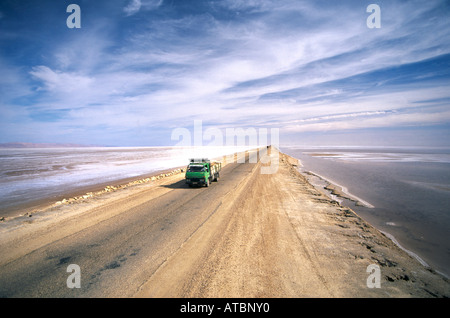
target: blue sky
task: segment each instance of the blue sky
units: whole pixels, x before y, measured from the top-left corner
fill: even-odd
[[[59,0],[49,1],[1,0],[0,8],[0,142],[46,142],[125,146],[172,145],[171,132],[178,127],[192,128],[195,119],[202,120],[204,128],[279,128],[281,145],[388,145],[450,145],[450,5],[448,1],[378,1],[338,1],[226,0],[222,1],[130,0]],[[81,7],[81,29],[68,29],[66,7],[73,2]],[[368,29],[366,8],[373,2],[381,7],[381,29]]]

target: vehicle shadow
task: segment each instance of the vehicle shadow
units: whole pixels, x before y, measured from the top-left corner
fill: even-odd
[[[185,179],[169,184],[161,185],[159,186],[161,187],[167,188],[174,189],[190,188],[188,184],[187,185]],[[194,188],[196,187],[191,187]]]

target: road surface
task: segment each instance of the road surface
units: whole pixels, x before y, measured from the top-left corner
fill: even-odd
[[[223,168],[219,182],[213,182],[210,187],[190,188],[186,185],[182,175],[136,195],[106,204],[75,218],[56,223],[20,238],[3,249],[0,266],[0,297],[129,297],[134,295],[139,288],[158,268],[171,255],[199,229],[215,212],[222,202],[223,194],[233,191],[255,166],[255,162],[250,164],[247,156],[247,163],[230,163]],[[67,272],[67,268],[71,263],[80,267],[81,288],[67,288],[67,280],[72,272]],[[12,259],[5,254],[9,250],[15,250],[11,255],[29,245],[38,247],[30,251],[28,249]]]

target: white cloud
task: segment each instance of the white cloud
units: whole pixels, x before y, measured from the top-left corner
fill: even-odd
[[[450,122],[450,110],[444,110],[440,112],[424,113],[420,111],[412,113],[391,113],[385,116],[369,116],[366,118],[348,118],[344,121],[330,121],[300,125],[289,125],[283,126],[283,130],[290,133],[294,132],[298,133],[303,132],[329,132],[343,130],[354,130],[372,128],[400,127],[415,126],[436,125]]]
[[[66,73],[54,71],[46,66],[35,66],[30,72],[31,75],[42,82],[44,85],[43,89],[62,94],[73,93],[77,94],[84,93],[88,90],[93,89],[94,79],[74,73]]]
[[[128,16],[134,15],[142,9],[149,10],[153,10],[159,7],[163,2],[163,0],[150,0],[146,1],[138,0],[131,0],[128,4],[123,10],[126,14]]]
[[[49,55],[54,57],[53,64],[35,65],[29,73],[41,89],[35,107],[42,110],[55,109],[72,109],[62,123],[76,127],[93,127],[101,125],[123,129],[134,129],[137,124],[149,126],[163,123],[167,126],[188,125],[194,117],[218,126],[248,124],[285,127],[293,131],[312,131],[419,124],[421,112],[425,113],[424,121],[430,123],[448,120],[447,113],[441,111],[441,119],[436,113],[430,114],[427,110],[403,111],[419,100],[449,97],[440,87],[428,88],[412,83],[390,87],[391,76],[382,79],[378,82],[356,78],[354,83],[338,81],[389,67],[400,66],[450,52],[450,45],[437,45],[450,37],[445,28],[449,23],[441,20],[428,24],[415,20],[431,6],[420,7],[412,14],[407,13],[415,4],[402,3],[395,14],[390,12],[388,3],[383,9],[383,22],[381,30],[371,30],[365,27],[366,11],[343,5],[342,12],[336,13],[332,4],[320,10],[310,2],[288,1],[283,3],[267,1],[250,2],[231,0],[213,4],[248,14],[245,18],[224,20],[220,13],[174,15],[162,20],[154,19],[127,29],[124,42],[118,43],[107,23],[55,46]],[[158,8],[163,1],[129,0],[123,10],[127,16]],[[427,77],[419,76],[417,80],[432,78],[433,74],[427,71]]]
[[[132,15],[136,13],[140,10],[142,3],[141,5],[141,0],[131,0],[128,5],[124,8],[124,12],[129,16],[130,15]]]

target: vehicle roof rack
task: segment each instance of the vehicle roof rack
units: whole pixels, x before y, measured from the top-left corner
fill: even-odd
[[[190,163],[195,163],[202,162],[206,163],[210,162],[210,160],[206,158],[191,158],[190,161]]]

